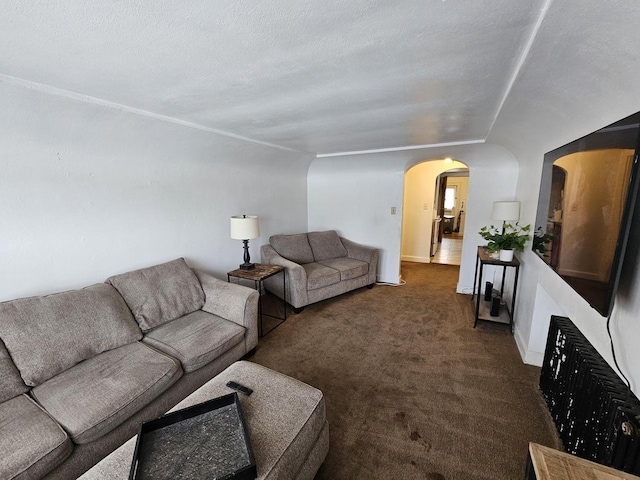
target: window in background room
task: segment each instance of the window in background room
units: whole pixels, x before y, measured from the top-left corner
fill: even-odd
[[[444,208],[445,211],[449,212],[453,211],[455,206],[456,192],[456,187],[455,186],[451,187],[447,187],[445,191]]]

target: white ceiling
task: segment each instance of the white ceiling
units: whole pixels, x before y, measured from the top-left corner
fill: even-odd
[[[490,132],[548,2],[544,0],[270,0],[195,0],[174,2],[82,0],[44,1],[5,0],[0,18],[0,74],[40,84],[286,148],[319,154],[484,141]]]

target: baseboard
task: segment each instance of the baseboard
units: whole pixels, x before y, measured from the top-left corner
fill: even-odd
[[[522,360],[526,364],[527,349],[524,341],[521,335],[521,334],[520,330],[516,327],[514,327],[514,339]]]
[[[473,286],[471,285],[463,285],[459,283],[458,282],[456,289],[456,293],[471,295],[473,294]]]
[[[431,263],[430,258],[428,257],[417,256],[401,255],[401,259],[402,261],[406,261],[420,263]]]
[[[376,275],[376,282],[379,283],[384,283],[397,284],[397,285],[401,284],[401,275],[400,275],[395,279],[390,279],[384,278],[380,275]]]
[[[522,360],[526,364],[541,367],[543,363],[544,357],[544,353],[537,352],[528,350],[522,337],[521,333],[519,329],[515,328],[514,331],[514,339]]]
[[[525,361],[526,364],[535,366],[542,367],[544,359],[544,353],[531,351],[528,351],[527,354]]]

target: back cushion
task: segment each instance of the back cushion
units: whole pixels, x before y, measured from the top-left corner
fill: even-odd
[[[141,339],[142,335],[123,299],[113,287],[105,284],[97,284],[81,290],[67,292],[41,297],[33,297],[0,303],[0,336],[4,342],[25,383],[30,386],[36,386],[82,361],[98,354]]]
[[[322,261],[335,258],[345,257],[347,256],[347,252],[338,235],[333,229],[328,231],[320,232],[310,232],[308,235],[309,240],[315,261]]]
[[[107,281],[118,290],[126,302],[143,332],[200,309],[205,305],[205,295],[198,279],[195,274],[187,265],[182,257],[171,262],[110,277]]]
[[[300,264],[305,264],[314,262],[314,257],[306,233],[301,234],[281,235],[275,235],[270,237],[269,242],[279,255],[293,262]]]
[[[16,367],[13,363],[3,343],[0,341],[0,403],[10,399],[23,393],[28,390],[27,386],[24,384]]]

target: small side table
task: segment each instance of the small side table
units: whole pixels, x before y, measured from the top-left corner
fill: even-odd
[[[259,292],[260,296],[258,307],[259,325],[258,324],[259,337],[263,337],[285,321],[287,316],[286,291],[286,276],[284,267],[276,265],[260,264],[256,263],[254,268],[249,270],[239,269],[227,272],[228,282],[231,282],[231,277],[237,278],[239,284],[241,279],[250,280],[254,282],[254,288]],[[280,317],[263,313],[263,303],[262,299],[263,281],[271,277],[282,272],[284,297],[283,302],[284,312],[284,316]],[[282,321],[265,333],[263,331],[263,317],[268,317],[277,319]]]
[[[520,263],[515,256],[511,262],[504,262],[492,257],[487,247],[479,245],[477,253],[473,292],[476,296],[476,305],[474,327],[476,327],[478,320],[483,320],[509,324],[513,335],[513,331],[514,313]],[[486,265],[501,266],[503,267],[500,295],[502,297],[504,290],[506,268],[511,267],[515,268],[515,276],[513,288],[511,310],[506,305],[500,308],[500,313],[497,317],[489,315],[490,309],[485,303],[481,302],[483,269]]]

